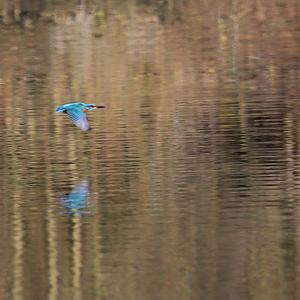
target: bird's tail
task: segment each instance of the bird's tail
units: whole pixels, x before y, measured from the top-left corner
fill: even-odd
[[[64,112],[67,110],[62,106],[64,105],[60,106],[54,110],[56,111],[54,112]]]

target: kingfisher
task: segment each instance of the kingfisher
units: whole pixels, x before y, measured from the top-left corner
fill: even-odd
[[[90,126],[88,121],[86,112],[91,111],[98,108],[103,108],[107,107],[104,105],[100,105],[88,104],[81,102],[76,102],[72,103],[64,104],[56,108],[55,112],[62,112],[67,114],[72,122],[78,127],[82,130],[85,131],[91,130]]]

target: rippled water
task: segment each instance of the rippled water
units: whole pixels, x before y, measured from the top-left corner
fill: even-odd
[[[298,1],[275,2],[267,1],[216,3],[213,7],[204,1],[162,1],[156,4],[149,1],[92,3],[77,5],[71,2],[66,7],[51,3],[31,10],[36,14],[5,14],[6,1],[1,1],[3,16],[0,20],[0,186],[0,231],[2,239],[0,250],[0,299],[7,299],[294,299],[299,297],[298,258],[299,234],[299,153],[298,149],[300,77],[299,45],[300,31]],[[107,109],[88,113],[93,131],[82,132],[70,123],[67,116],[53,112],[57,106],[70,101],[83,101],[108,105]]]

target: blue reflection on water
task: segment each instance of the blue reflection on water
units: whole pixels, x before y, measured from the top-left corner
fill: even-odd
[[[69,214],[90,214],[88,202],[90,188],[90,184],[88,180],[84,179],[86,180],[82,180],[77,186],[76,185],[70,193],[60,198],[60,201],[65,210],[64,213]]]

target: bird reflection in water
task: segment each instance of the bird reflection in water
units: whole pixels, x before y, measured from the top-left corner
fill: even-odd
[[[69,214],[87,214],[91,213],[90,208],[88,201],[89,197],[90,185],[89,181],[85,179],[86,180],[82,180],[77,186],[76,185],[70,193],[65,195],[60,198],[60,201],[64,209],[64,213]]]

